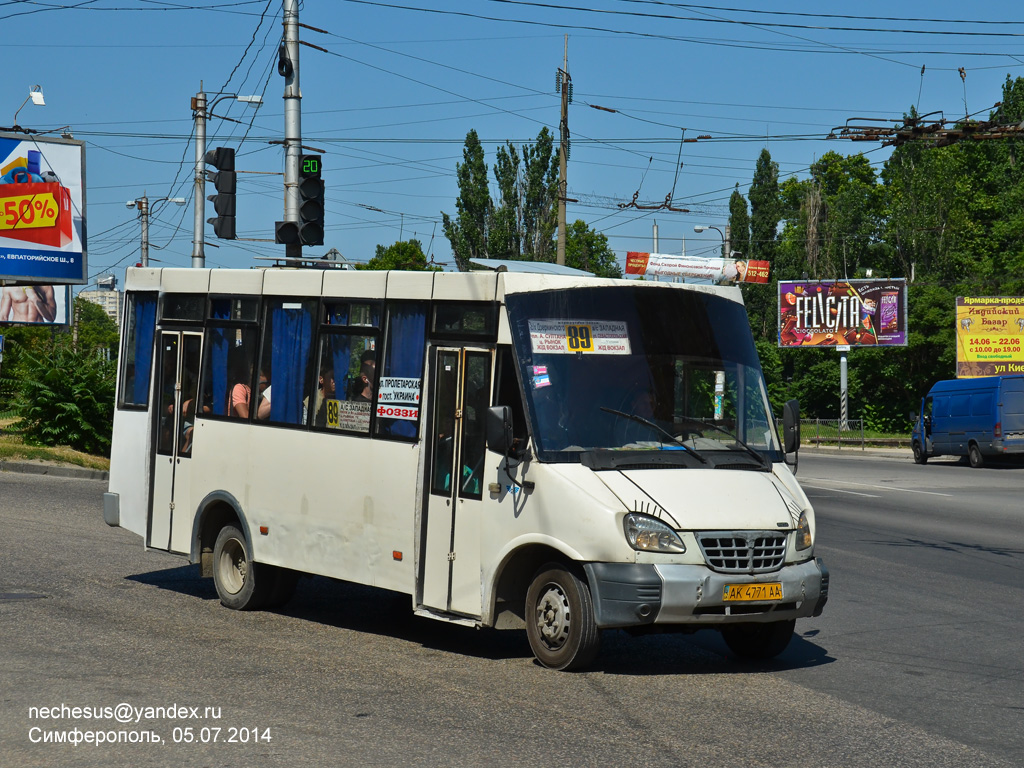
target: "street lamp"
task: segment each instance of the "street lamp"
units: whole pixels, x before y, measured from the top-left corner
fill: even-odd
[[[17,121],[18,115],[23,107],[31,100],[35,106],[45,106],[44,96],[40,85],[37,84],[31,87],[28,97],[25,100],[15,113],[13,127],[15,129],[19,128]]]
[[[149,243],[148,225],[149,213],[149,200],[144,192],[143,196],[135,200],[126,202],[126,207],[130,208],[137,207],[141,224],[141,256],[140,263],[142,267],[149,267],[149,261],[148,255]],[[153,200],[153,203],[164,201],[172,202],[180,206],[187,203],[185,198],[163,197]]]
[[[717,231],[722,238],[722,242],[725,243],[725,236],[723,232],[717,227],[710,225],[695,225],[693,230],[697,233],[701,233],[709,229]]]
[[[206,121],[208,116],[213,116],[213,109],[216,104],[231,97],[237,101],[257,108],[262,105],[262,97],[258,95],[241,96],[234,93],[213,95],[218,96],[207,106],[207,94],[200,89],[191,102],[195,123],[196,146],[194,184],[194,222],[192,268],[203,268],[205,264],[204,235],[205,217],[205,174],[204,161],[206,150]],[[241,122],[225,116],[223,119]]]

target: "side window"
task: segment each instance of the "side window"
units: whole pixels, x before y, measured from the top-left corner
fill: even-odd
[[[204,414],[215,416],[248,419],[251,408],[254,367],[256,357],[258,333],[256,327],[230,323],[208,327],[203,362],[201,401]]]
[[[373,395],[376,377],[376,336],[343,332],[322,334],[320,340],[316,381],[311,408],[309,397],[306,401],[307,419],[314,429],[337,430],[369,434],[374,400]]]
[[[387,326],[382,359],[379,364],[375,406],[376,420],[375,435],[379,437],[414,441],[418,439],[425,351],[427,316],[427,302],[390,302],[387,313]]]
[[[121,406],[147,407],[149,402],[150,378],[153,358],[157,297],[155,293],[129,293],[125,313],[125,347],[121,357],[121,388],[119,401]]]
[[[264,334],[258,374],[258,396],[254,396],[253,408],[256,419],[281,424],[302,425],[304,416],[304,405],[308,406],[308,399],[313,379],[313,333],[317,302],[313,300],[292,301],[277,299],[266,302],[265,310]]]
[[[497,359],[497,374],[495,378],[495,384],[494,405],[500,405],[509,406],[512,418],[514,445],[515,450],[525,448],[527,433],[527,421],[515,371],[515,364],[511,348],[507,345],[498,348]]]

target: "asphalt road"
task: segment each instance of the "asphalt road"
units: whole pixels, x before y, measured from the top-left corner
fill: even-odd
[[[102,523],[102,482],[0,472],[0,766],[554,765],[714,766],[1019,766],[1024,685],[1021,654],[1024,546],[1019,499],[1024,469],[981,469],[867,459],[803,457],[798,475],[818,507],[819,551],[832,570],[832,595],[823,617],[798,622],[798,636],[779,660],[756,666],[736,665],[715,633],[632,638],[620,632],[606,633],[602,655],[591,672],[573,674],[549,672],[534,664],[523,632],[478,631],[409,617],[407,601],[384,592],[317,579],[302,582],[295,600],[281,613],[237,613],[221,608],[212,587],[178,556],[144,552],[140,538]],[[76,730],[158,735],[162,743],[60,744],[41,740]],[[69,707],[114,708],[123,703],[135,708],[131,724],[72,712]]]

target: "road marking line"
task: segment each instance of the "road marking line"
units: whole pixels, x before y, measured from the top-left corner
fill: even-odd
[[[953,498],[954,494],[909,489],[897,487],[883,486],[861,483],[851,481],[837,480],[829,478],[809,478],[814,481],[836,483],[864,487],[870,488],[874,490],[887,490],[940,496]]]
[[[801,483],[802,487],[826,491],[843,493],[865,497],[874,498],[881,498],[878,495],[832,488],[808,485],[804,483]]]

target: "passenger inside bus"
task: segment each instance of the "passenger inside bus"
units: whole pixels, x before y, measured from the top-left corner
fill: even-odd
[[[353,381],[352,390],[352,400],[358,402],[373,402],[373,394],[372,383],[375,370],[374,361],[370,360],[363,363],[361,367],[359,376]]]
[[[230,394],[230,415],[248,420],[251,410],[251,388],[245,379],[237,382],[233,387]],[[270,413],[269,379],[261,370],[259,382],[259,397],[257,415],[257,419],[267,419]]]
[[[318,389],[315,396],[314,413],[314,426],[325,426],[327,421],[327,401],[336,399],[336,387],[333,366],[325,364],[320,373],[318,383]]]

